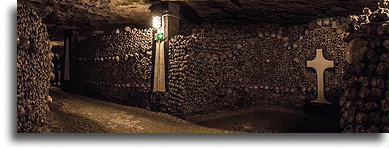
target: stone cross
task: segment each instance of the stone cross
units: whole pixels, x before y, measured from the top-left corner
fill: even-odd
[[[334,62],[333,60],[331,61],[324,58],[322,49],[317,49],[316,52],[316,56],[314,60],[308,61],[307,62],[307,67],[309,67],[315,69],[317,74],[317,81],[318,95],[317,99],[313,100],[312,102],[327,104],[331,104],[330,102],[325,99],[324,94],[324,77],[323,77],[325,69],[330,68],[334,68]]]

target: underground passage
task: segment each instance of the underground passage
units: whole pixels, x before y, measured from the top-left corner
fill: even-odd
[[[16,62],[17,88],[16,127],[18,133],[388,133],[388,57],[388,0],[329,0],[325,1],[311,0],[290,0],[286,1],[258,0],[93,0],[72,1],[51,0],[19,0],[17,4]]]

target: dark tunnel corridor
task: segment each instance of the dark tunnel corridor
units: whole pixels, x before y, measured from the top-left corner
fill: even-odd
[[[17,73],[17,133],[388,133],[388,76],[387,72],[388,36],[388,0],[344,1],[329,0],[325,1],[290,0],[284,2],[265,0],[203,0],[199,1],[119,0],[73,1],[50,0],[23,0],[17,2],[17,58],[16,63]]]

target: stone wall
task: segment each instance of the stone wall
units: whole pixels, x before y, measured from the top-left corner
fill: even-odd
[[[344,93],[339,103],[342,107],[342,117],[339,123],[346,133],[366,133],[364,132],[375,133],[379,132],[386,133],[388,132],[388,108],[387,104],[388,98],[388,75],[387,71],[388,53],[388,29],[387,25],[388,19],[388,0],[380,0],[379,5],[379,9],[372,12],[370,9],[366,8],[363,10],[363,14],[358,16],[349,16],[352,23],[350,30],[350,34],[347,38],[348,43],[347,50],[347,64],[345,67],[346,71],[344,78],[346,82],[344,85]]]
[[[78,49],[73,50],[71,56],[72,61],[71,65],[72,79],[72,85],[89,96],[113,102],[142,107],[147,107],[147,104],[150,99],[152,63],[152,51],[152,29],[139,29],[127,27],[121,31],[117,29],[111,34],[98,35],[82,41],[77,45]]]
[[[34,132],[44,132],[48,124],[46,116],[47,112],[49,111],[48,104],[52,100],[49,95],[50,79],[53,75],[51,71],[54,65],[51,62],[53,55],[50,51],[51,47],[48,39],[48,35],[46,27],[42,22],[41,18],[33,11],[21,2],[17,2],[17,64],[16,62],[17,71],[17,133]]]
[[[325,59],[334,60],[335,69],[325,71],[325,95],[335,106],[341,94],[343,67],[345,63],[346,45],[343,39],[346,35],[345,29],[347,22],[346,18],[324,18],[303,26],[293,26],[286,28],[275,25],[245,26],[238,26],[234,27],[219,25],[190,26],[182,28],[182,34],[170,40],[168,72],[169,79],[167,97],[161,102],[165,105],[164,111],[173,114],[184,117],[218,111],[229,110],[251,107],[263,108],[269,106],[281,106],[301,110],[306,103],[315,98],[317,90],[316,77],[315,71],[306,68],[306,62],[315,58],[316,49],[323,49]]]

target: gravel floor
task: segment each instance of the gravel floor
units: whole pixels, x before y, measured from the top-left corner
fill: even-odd
[[[191,117],[190,122],[162,113],[152,112],[147,110],[134,107],[120,105],[112,103],[96,100],[81,96],[72,94],[65,92],[58,88],[53,87],[49,90],[54,102],[50,104],[51,114],[48,116],[51,123],[51,132],[60,133],[234,133],[247,132],[272,133],[277,132],[286,133],[292,133],[301,132],[305,133],[316,132],[339,132],[338,121],[331,119],[319,118],[308,116],[298,113],[287,111],[281,111],[276,109],[258,110],[247,110],[230,113],[217,113],[205,116]]]

